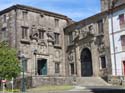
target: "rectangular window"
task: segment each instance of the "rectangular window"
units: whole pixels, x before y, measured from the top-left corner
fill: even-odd
[[[55,73],[60,73],[60,63],[55,63]]]
[[[55,19],[55,27],[58,27],[59,25],[59,19]]]
[[[23,12],[22,10],[22,13],[24,21],[28,18],[27,17],[28,11],[24,10]]]
[[[70,65],[71,71],[71,75],[74,75],[74,64],[72,62]]]
[[[120,28],[121,28],[125,27],[125,21],[124,14],[120,14],[122,15],[119,15],[119,20]]]
[[[7,21],[6,16],[7,15],[3,15],[3,21],[6,22]]]
[[[7,32],[6,28],[2,28],[2,37],[3,39],[7,38],[8,35]]]
[[[102,56],[100,57],[101,61],[101,68],[106,68],[106,60],[105,56]]]
[[[54,33],[55,37],[55,44],[57,44],[58,46],[59,42],[59,33]]]
[[[69,33],[69,44],[72,44],[73,40],[73,36],[72,33]]]
[[[45,31],[41,30],[39,30],[39,39],[44,39],[44,35]]]
[[[22,27],[22,39],[28,39],[28,27]]]
[[[103,20],[99,20],[98,23],[98,29],[99,33],[103,33]]]
[[[121,39],[122,50],[125,51],[125,35],[123,35],[122,34]]]

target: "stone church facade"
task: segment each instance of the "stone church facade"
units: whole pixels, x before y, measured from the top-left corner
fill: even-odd
[[[63,29],[69,24],[73,22],[67,17],[59,14],[58,14],[42,10],[26,6],[20,5],[15,5],[11,7],[4,10],[0,12],[0,27],[1,29],[0,34],[1,40],[4,40],[8,42],[10,46],[17,49],[20,53],[24,55],[26,59],[25,66],[25,71],[28,75],[32,76],[36,75],[51,76],[55,75],[60,76],[66,76],[65,71],[66,73],[65,66],[65,62],[64,43],[64,36]]]
[[[107,27],[108,21],[107,13],[101,13],[99,14],[98,14],[83,20],[79,22],[73,24],[65,28],[65,44],[66,48],[67,68],[69,70],[68,75],[70,76],[74,75],[80,77],[95,76],[99,76],[104,77],[110,74],[111,74],[111,69],[110,53],[109,40],[108,35],[108,31]]]
[[[6,9],[2,11],[0,11],[0,40],[3,41],[3,40],[8,42],[9,46],[17,49],[18,53],[21,53],[25,58],[25,73],[29,76],[52,77],[106,77],[112,73],[112,67],[110,53],[109,31],[108,22],[108,16],[110,12],[111,5],[111,1],[109,0],[101,0],[102,12],[85,19],[78,22],[75,22],[66,16],[59,14],[27,6],[21,5],[15,5]],[[38,84],[41,80],[37,79],[36,79]],[[63,78],[59,81],[63,82]],[[121,3],[119,1],[118,5]]]
[[[124,0],[101,0],[101,13],[99,13],[97,14],[80,21],[73,24],[65,28],[65,39],[66,55],[66,59],[68,74],[70,76],[84,77],[91,76],[96,76],[103,77],[112,76],[112,66],[113,64],[111,62],[110,50],[109,31],[109,21],[108,23],[109,17],[109,15],[113,9],[114,12],[116,8],[117,9],[121,10],[120,5],[124,4],[125,2]]]

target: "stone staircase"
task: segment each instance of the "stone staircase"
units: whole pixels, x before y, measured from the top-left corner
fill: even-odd
[[[76,85],[85,86],[110,86],[110,84],[109,84],[101,78],[99,77],[77,77],[76,80]]]

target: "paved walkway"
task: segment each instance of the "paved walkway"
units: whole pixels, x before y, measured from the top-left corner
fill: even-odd
[[[30,93],[77,93],[75,92],[79,93],[83,93],[84,90],[84,93],[85,93],[85,90],[86,92],[87,93],[89,93],[87,91],[91,91],[92,90],[88,90],[86,87],[76,86],[75,87],[75,88],[70,90],[64,91],[51,91],[47,92],[43,91],[45,92],[37,91],[38,92],[32,91],[27,92]]]
[[[95,86],[97,87],[93,86],[89,87],[78,86],[75,86],[75,88],[67,91],[48,91],[50,92],[41,91],[43,92],[39,91],[29,91],[26,93],[103,93],[101,92],[106,93],[125,93],[125,89],[124,89],[121,87],[120,87],[115,86],[117,87],[113,86],[108,87],[110,86],[106,87],[103,86],[99,87]]]
[[[33,91],[29,91],[28,89],[26,93],[103,93],[101,92],[106,93],[125,93],[125,87],[124,89],[120,87],[115,86],[117,87],[114,86],[106,87],[101,86],[103,87],[96,87],[98,86],[94,87],[96,86],[91,87],[93,86],[89,87],[77,86],[75,86],[75,88],[70,90],[64,91],[47,91],[49,92],[45,91],[39,91],[41,90]],[[6,93],[13,93],[11,92],[3,92]],[[0,93],[4,93],[2,92],[0,92]],[[22,92],[17,92],[20,93]]]

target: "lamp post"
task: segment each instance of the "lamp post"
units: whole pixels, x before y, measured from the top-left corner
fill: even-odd
[[[26,91],[26,86],[25,75],[24,71],[25,73],[25,63],[26,59],[24,55],[25,54],[22,54],[19,50],[18,57],[20,59],[22,67],[22,76],[21,85],[21,89],[22,93],[25,93]]]
[[[35,75],[37,75],[37,66],[36,68],[37,64],[36,66],[36,61],[37,49],[34,49],[33,54],[34,52],[35,58],[34,62],[35,68]]]

